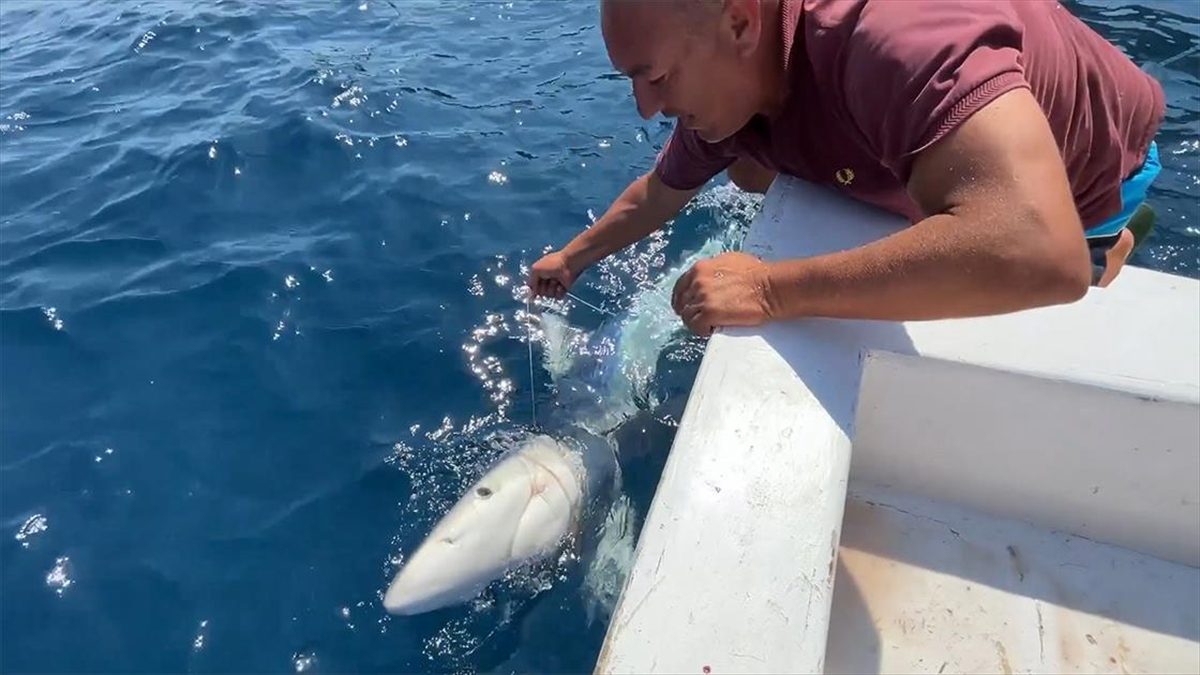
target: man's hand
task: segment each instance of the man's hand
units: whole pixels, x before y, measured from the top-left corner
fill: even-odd
[[[527,284],[535,297],[542,296],[562,299],[578,277],[578,273],[572,270],[564,253],[559,250],[545,255],[535,263],[531,268]]]
[[[676,282],[673,293],[672,307],[691,331],[702,336],[709,336],[718,326],[755,326],[770,320],[772,316],[767,264],[755,257],[744,253],[726,253],[714,258],[698,262]]]
[[[559,251],[548,254],[533,264],[527,284],[534,295],[562,298],[584,270],[606,257],[640,240],[674,217],[700,189],[676,190],[665,185],[653,170],[632,182],[614,202],[603,216]]]

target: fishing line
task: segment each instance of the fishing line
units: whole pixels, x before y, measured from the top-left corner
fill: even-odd
[[[534,338],[532,322],[532,293],[528,293],[526,297],[527,349],[528,353],[531,410],[531,414],[533,426],[537,427],[535,372],[533,350],[533,342]],[[597,306],[582,299],[567,291],[566,295],[583,305],[599,313],[610,317],[615,316],[614,313]]]
[[[1168,65],[1191,54],[1195,53],[1200,50],[1200,45],[1195,45],[1172,57],[1158,63],[1160,67]]]
[[[531,410],[532,422],[533,426],[537,427],[535,374],[532,343],[533,345],[533,328],[532,323],[531,300],[532,295],[531,293],[526,296],[526,309],[527,331],[528,335],[527,342],[529,362]]]
[[[567,291],[566,295],[587,307],[599,313],[610,317],[614,316],[614,313],[599,307],[588,302]]]

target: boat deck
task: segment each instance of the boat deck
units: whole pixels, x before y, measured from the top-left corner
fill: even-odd
[[[852,487],[843,523],[824,668],[827,673],[933,672],[1052,673],[1200,673],[1200,576],[1193,567],[1082,538],[876,488],[862,489]]]
[[[637,547],[636,557],[595,667],[601,673],[929,672],[1200,672],[1200,281],[1128,267],[1114,285],[1067,305],[974,319],[902,323],[811,319],[720,331],[710,339]],[[885,236],[906,224],[821,188],[781,176],[771,187],[744,246],[769,261],[841,250]]]

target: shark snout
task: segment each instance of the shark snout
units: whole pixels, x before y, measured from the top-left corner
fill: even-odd
[[[582,497],[580,468],[568,448],[548,436],[536,436],[499,461],[457,501],[450,511],[442,518],[393,579],[384,597],[384,606],[390,613],[405,615],[434,610],[471,599],[493,581],[519,565],[540,558],[555,550],[576,522]]]

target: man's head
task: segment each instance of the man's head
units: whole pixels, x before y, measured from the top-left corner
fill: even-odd
[[[647,120],[658,113],[677,118],[684,126],[695,130],[705,141],[716,142],[734,134],[771,100],[769,89],[770,48],[772,44],[762,0],[601,0],[602,29],[610,60],[617,69],[630,77],[639,113]]]

